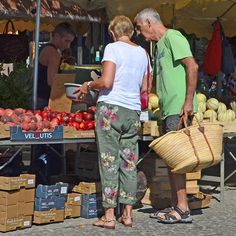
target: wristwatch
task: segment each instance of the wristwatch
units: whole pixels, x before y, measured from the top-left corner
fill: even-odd
[[[92,81],[89,81],[87,84],[88,89],[90,90],[91,88],[90,83],[91,85]]]

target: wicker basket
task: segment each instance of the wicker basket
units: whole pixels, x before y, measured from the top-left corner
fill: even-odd
[[[177,131],[172,131],[154,140],[149,146],[151,148],[161,157],[172,170],[172,172],[177,173],[184,173],[196,171],[209,167],[216,164],[220,162],[221,158],[223,137],[223,126],[219,124],[215,123],[205,123],[200,125],[196,125],[187,127],[185,121],[185,128]]]

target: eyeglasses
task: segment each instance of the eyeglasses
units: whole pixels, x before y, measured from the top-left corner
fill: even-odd
[[[140,27],[141,29],[140,25],[135,25],[135,26],[134,30],[137,35],[140,35],[141,33]]]

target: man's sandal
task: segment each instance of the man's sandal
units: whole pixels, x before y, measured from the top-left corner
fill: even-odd
[[[161,215],[168,213],[169,213],[175,208],[171,206],[169,207],[168,207],[164,209],[161,210],[157,210],[156,212],[150,214],[149,217],[154,219],[158,219],[162,216]]]
[[[104,216],[101,217],[101,218],[94,222],[93,223],[92,225],[98,227],[100,227],[108,229],[115,229],[115,224],[113,225],[109,225],[109,223],[114,222],[115,222],[114,218],[112,219],[108,219]]]
[[[158,222],[161,223],[171,224],[178,223],[192,223],[192,218],[190,216],[190,211],[185,211],[185,212],[180,209],[181,208],[175,207],[174,207],[173,211],[176,211],[180,217],[180,219],[176,219],[178,218],[174,215],[170,213],[166,213],[164,216],[164,218],[158,217]]]
[[[126,227],[132,227],[133,219],[134,218],[127,216],[123,215],[116,220],[120,223],[121,223]]]

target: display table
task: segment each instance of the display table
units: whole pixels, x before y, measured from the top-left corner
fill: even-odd
[[[64,148],[62,153],[59,153],[50,145],[55,144],[63,144],[63,148],[64,147],[65,143],[66,144],[72,144],[70,143],[78,144],[93,143],[95,142],[95,138],[80,138],[74,139],[68,139],[58,140],[52,141],[54,140],[38,141],[16,141],[4,140],[0,140],[0,146],[4,146],[17,147],[16,151],[15,152],[9,160],[1,166],[0,165],[0,170],[4,168],[7,164],[11,162],[17,154],[21,152],[23,148],[24,147],[28,145],[43,145],[41,144],[47,145],[50,149],[54,151],[54,153],[58,155],[61,158],[62,162],[63,169],[62,170],[62,174],[66,174],[66,167],[65,152],[65,148]]]
[[[234,140],[232,139],[236,137],[236,131],[232,132],[228,130],[224,129],[223,138],[223,139],[222,158],[220,164],[220,176],[215,176],[203,175],[201,179],[202,180],[207,181],[220,183],[220,200],[223,204],[224,202],[224,185],[225,181],[226,181],[236,173],[236,172],[235,168],[226,178],[225,175],[225,151],[226,153],[227,151],[236,163],[236,158],[234,154],[231,151],[229,146],[228,145],[229,140]]]

